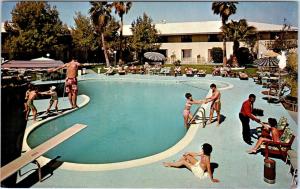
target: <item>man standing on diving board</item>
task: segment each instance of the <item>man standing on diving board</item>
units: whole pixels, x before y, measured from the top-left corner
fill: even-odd
[[[78,68],[80,65],[80,63],[76,60],[73,58],[70,62],[58,67],[53,69],[49,69],[48,72],[52,72],[56,71],[60,69],[66,68],[67,70],[65,84],[65,92],[68,93],[69,102],[70,102],[72,108],[78,108],[77,103],[77,97],[78,91],[77,78]]]

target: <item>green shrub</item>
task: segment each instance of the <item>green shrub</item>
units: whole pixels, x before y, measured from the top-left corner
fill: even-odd
[[[218,47],[213,47],[211,51],[211,55],[214,63],[219,63],[223,62],[223,52],[222,48]]]
[[[248,64],[252,64],[253,61],[252,56],[250,53],[248,48],[242,47],[238,49],[236,56],[237,60],[239,64],[239,66],[243,66],[247,64],[250,65]]]
[[[287,64],[286,68],[289,74],[288,75],[286,79],[288,84],[291,86],[291,96],[296,97],[297,97],[298,87],[297,88],[298,82],[298,57],[297,53],[293,52],[289,54],[287,58]]]

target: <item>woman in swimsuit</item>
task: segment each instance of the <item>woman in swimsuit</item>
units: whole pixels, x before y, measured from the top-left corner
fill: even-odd
[[[270,141],[279,142],[280,142],[280,134],[277,128],[276,129],[277,124],[277,120],[274,118],[269,118],[268,121],[268,123],[261,123],[264,128],[265,129],[270,131],[272,138],[272,139],[265,137],[260,137],[254,147],[250,149],[247,151],[249,154],[256,153],[258,152],[256,151],[260,149],[260,145],[264,142]]]
[[[188,152],[183,155],[182,158],[175,162],[165,162],[162,164],[166,167],[173,167],[177,168],[183,166],[187,167],[188,169],[192,171],[195,176],[201,179],[206,178],[209,176],[212,182],[219,182],[219,180],[214,178],[211,170],[210,159],[210,155],[212,151],[212,147],[210,144],[206,143],[202,145],[202,149],[199,153],[193,152]],[[196,156],[198,156],[202,159],[198,160],[196,159]]]
[[[195,104],[201,104],[205,102],[201,100],[194,100],[192,99],[192,95],[190,93],[186,93],[185,96],[187,100],[185,106],[183,113],[184,120],[184,124],[185,128],[189,129],[189,123],[193,121],[192,119],[193,117],[190,111],[192,105]]]

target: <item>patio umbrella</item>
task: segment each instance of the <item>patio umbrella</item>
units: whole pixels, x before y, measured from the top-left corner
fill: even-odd
[[[155,52],[146,52],[145,54],[144,52],[144,57],[150,60],[158,62],[161,62],[165,60],[165,56],[163,54]]]
[[[278,67],[279,59],[278,61],[277,57],[264,57],[266,58],[261,58],[254,61],[255,64],[260,67],[266,67],[270,68],[271,67]]]
[[[265,52],[264,55],[266,57],[278,57],[276,56],[281,55],[277,53],[272,50],[269,50]]]
[[[31,61],[54,61],[54,59],[52,59],[44,57],[40,57],[40,58],[31,59]]]

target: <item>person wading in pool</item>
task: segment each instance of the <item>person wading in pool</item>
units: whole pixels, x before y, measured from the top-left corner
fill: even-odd
[[[212,147],[210,144],[206,143],[202,145],[202,148],[199,153],[195,152],[188,152],[183,155],[182,158],[177,161],[173,162],[165,162],[162,164],[166,167],[173,167],[177,168],[183,166],[187,167],[195,176],[201,179],[206,178],[209,176],[212,182],[219,182],[219,180],[215,178],[213,178],[213,174],[211,170],[210,157],[210,155],[212,151]],[[199,160],[195,159],[198,155],[201,159]]]
[[[72,108],[77,108],[77,98],[78,90],[77,81],[77,77],[78,67],[81,65],[74,59],[72,59],[72,61],[61,66],[57,68],[48,70],[49,72],[53,72],[58,70],[61,69],[66,68],[67,70],[67,75],[65,83],[65,92],[68,93],[69,102],[70,102]]]
[[[216,111],[217,115],[217,126],[219,126],[220,122],[220,116],[221,104],[220,97],[221,99],[221,94],[214,83],[210,85],[210,89],[212,90],[212,96],[208,98],[206,98],[206,103],[211,102],[210,113],[209,121],[208,124],[211,123],[214,111]]]
[[[186,129],[188,129],[190,125],[189,123],[193,121],[195,120],[192,120],[193,117],[190,111],[192,105],[195,104],[202,104],[205,102],[202,100],[193,100],[192,95],[190,93],[186,93],[185,96],[187,100],[185,106],[183,113],[184,121],[184,125]]]

